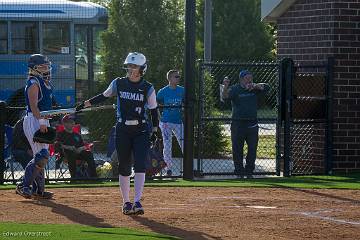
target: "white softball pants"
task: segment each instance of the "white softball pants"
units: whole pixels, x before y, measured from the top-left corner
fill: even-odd
[[[27,115],[25,115],[23,125],[23,129],[29,143],[32,149],[33,155],[34,157],[42,148],[48,149],[49,145],[49,144],[40,143],[36,142],[33,141],[33,137],[36,131],[40,129],[40,125],[38,119],[35,118],[32,113],[27,113]],[[50,126],[48,119],[47,121],[47,126]]]
[[[167,165],[167,169],[171,169],[172,165],[172,134],[174,134],[181,148],[181,149],[183,153],[184,141],[184,133],[183,124],[179,124],[171,123],[160,122],[159,126],[161,130],[162,134],[164,148],[163,149],[164,162],[165,161]]]

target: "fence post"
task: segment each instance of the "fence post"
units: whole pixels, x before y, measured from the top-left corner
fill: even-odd
[[[325,138],[326,136],[325,145],[325,174],[332,174],[333,162],[332,152],[333,148],[332,137],[333,137],[332,132],[332,126],[333,120],[332,122],[333,106],[333,74],[335,61],[334,57],[329,57],[327,62],[326,75],[326,94],[327,98],[326,111],[326,123]]]
[[[284,119],[283,118],[283,98],[284,93],[283,89],[284,89],[282,80],[283,78],[283,66],[282,62],[278,64],[278,72],[279,76],[278,81],[278,91],[277,104],[278,110],[277,114],[276,135],[276,175],[279,176],[281,171],[280,161],[282,157],[281,154],[281,142],[282,124]]]
[[[195,14],[196,0],[186,0],[185,11],[185,40],[186,44],[185,49],[185,100],[184,143],[184,149],[183,172],[183,178],[187,180],[192,180],[194,177],[194,170],[193,166],[194,154],[194,117],[195,83],[195,26],[195,22],[196,18]]]
[[[198,116],[197,123],[197,140],[196,138],[197,146],[196,158],[197,160],[197,165],[195,173],[195,177],[201,177],[202,173],[202,161],[203,141],[203,136],[202,132],[203,126],[203,120],[204,96],[203,89],[204,89],[203,85],[204,83],[203,78],[204,64],[202,60],[198,60],[198,73],[199,79],[198,84],[198,99],[197,118]]]
[[[290,125],[291,127],[292,104],[292,84],[294,77],[294,64],[293,60],[289,58],[284,58],[281,63],[281,83],[284,88],[283,96],[285,101],[283,102],[282,111],[283,116],[284,120],[284,176],[288,178],[291,174],[291,166],[290,168],[291,160],[291,130]]]
[[[3,184],[4,182],[4,172],[6,168],[5,160],[4,158],[5,134],[5,129],[6,113],[7,109],[6,108],[6,102],[2,101],[0,101],[0,184]]]

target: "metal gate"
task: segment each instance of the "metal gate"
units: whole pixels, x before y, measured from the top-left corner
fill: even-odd
[[[282,175],[287,176],[299,174],[331,173],[331,123],[332,95],[330,90],[332,85],[332,72],[333,60],[329,59],[324,65],[301,65],[295,66],[291,59],[285,59],[279,63],[269,62],[237,63],[211,62],[200,62],[199,66],[198,105],[197,114],[195,170],[198,176],[213,175],[234,175],[234,166],[231,145],[231,135],[230,126],[232,119],[230,102],[222,102],[220,94],[222,80],[227,76],[231,81],[231,85],[238,82],[240,70],[246,69],[253,73],[255,83],[263,82],[270,84],[270,91],[259,100],[257,108],[259,127],[259,140],[254,175]],[[244,156],[246,156],[247,147],[244,146]]]
[[[195,172],[202,176],[207,175],[234,175],[234,168],[232,152],[230,124],[232,120],[231,113],[231,103],[221,101],[220,91],[222,82],[225,76],[231,80],[231,85],[237,83],[239,79],[239,73],[243,68],[248,70],[253,73],[255,83],[263,82],[270,84],[270,90],[263,97],[259,99],[257,112],[259,124],[259,140],[254,175],[269,175],[280,174],[279,167],[279,160],[277,148],[277,133],[278,109],[277,105],[278,89],[278,64],[270,62],[236,63],[213,62],[205,63],[201,62],[199,65],[199,79],[197,119],[195,160]],[[245,145],[244,150],[244,156],[246,156],[247,148]]]
[[[284,161],[284,176],[311,174],[327,174],[331,173],[332,167],[332,137],[331,133],[332,121],[332,85],[334,58],[329,58],[327,62],[323,64],[313,65],[297,65],[296,67],[291,59],[284,59],[280,64],[280,92],[279,97],[280,101],[279,122],[280,147],[281,157]]]

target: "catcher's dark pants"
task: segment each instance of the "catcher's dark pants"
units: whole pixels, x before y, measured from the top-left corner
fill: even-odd
[[[235,174],[239,175],[248,174],[252,174],[255,168],[255,164],[258,142],[258,126],[251,127],[256,124],[243,122],[244,121],[233,121],[231,125],[231,136],[232,144],[233,158],[235,169]],[[246,142],[248,147],[248,153],[247,151],[245,170],[243,164],[243,154],[244,142]]]
[[[68,165],[71,177],[74,178],[76,178],[76,160],[78,160],[85,161],[88,165],[88,172],[90,176],[90,177],[97,178],[96,169],[94,158],[92,152],[84,150],[79,153],[73,152],[75,151],[64,150],[65,156],[68,161]]]
[[[145,123],[140,123],[139,125],[129,126],[122,123],[118,122],[116,126],[116,148],[118,156],[119,166],[119,174],[123,176],[130,176],[131,174],[132,161],[131,160],[131,153],[133,153],[134,163],[134,171],[137,173],[145,173],[147,165],[149,155],[150,141],[149,137],[150,137],[148,125]]]

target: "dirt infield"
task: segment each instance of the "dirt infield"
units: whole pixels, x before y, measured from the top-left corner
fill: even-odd
[[[40,201],[24,199],[8,190],[0,191],[0,217],[1,221],[36,223],[62,223],[67,224],[74,223],[102,227],[127,227],[171,235],[186,239],[352,239],[359,239],[360,233],[360,190],[325,190],[262,188],[161,188],[149,188],[145,189],[143,204],[145,209],[145,216],[124,216],[121,212],[119,192],[118,188],[77,188],[53,189],[56,195],[52,201]]]

